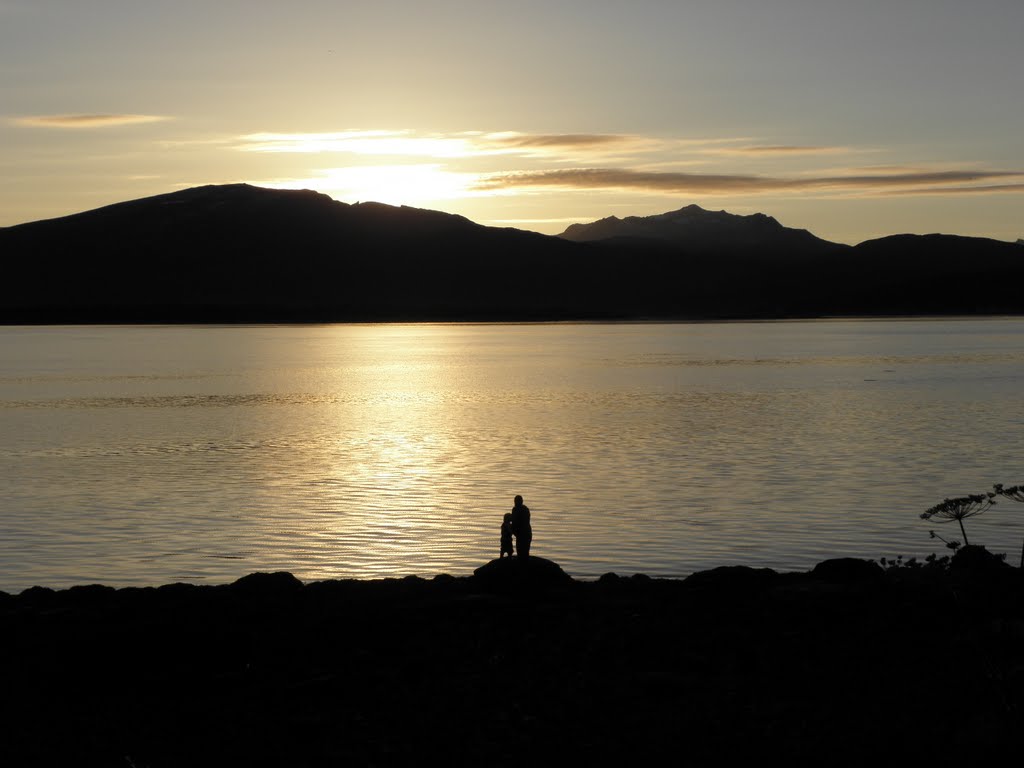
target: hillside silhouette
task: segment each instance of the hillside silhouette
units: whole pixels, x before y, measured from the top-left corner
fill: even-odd
[[[761,213],[745,216],[731,214],[724,211],[708,211],[696,205],[689,205],[678,210],[654,216],[618,218],[613,216],[587,224],[573,224],[561,234],[561,238],[578,242],[612,241],[619,242],[649,240],[672,244],[691,251],[735,251],[749,249],[768,249],[793,253],[826,253],[842,251],[848,247],[823,240],[806,231],[783,227],[773,218]]]
[[[946,235],[901,235],[849,246],[830,243],[802,230],[787,229],[766,215],[740,216],[690,207],[653,217],[611,218],[569,228],[560,238],[508,228],[485,227],[453,214],[373,203],[346,204],[312,191],[271,190],[241,184],[201,187],[118,204],[70,216],[0,229],[0,251],[6,280],[0,292],[0,322],[286,322],[424,320],[563,320],[759,318],[871,315],[1021,313],[1024,301],[1015,287],[1024,275],[1024,247],[1018,244]]]

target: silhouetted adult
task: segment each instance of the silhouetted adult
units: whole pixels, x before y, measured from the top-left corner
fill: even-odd
[[[514,506],[511,513],[512,517],[512,530],[516,540],[515,544],[517,556],[524,558],[528,557],[532,540],[532,529],[530,519],[530,510],[523,502],[522,495],[516,495],[514,499]]]

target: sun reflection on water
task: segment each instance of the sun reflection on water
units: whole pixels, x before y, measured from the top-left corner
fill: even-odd
[[[0,533],[0,589],[75,583],[156,584],[178,580],[224,582],[256,570],[290,570],[302,579],[468,573],[497,554],[501,516],[520,492],[534,513],[534,554],[552,558],[579,577],[610,571],[678,575],[724,563],[796,568],[839,553],[869,557],[926,554],[930,545],[916,515],[940,498],[1010,481],[1024,456],[1024,433],[1005,426],[1024,423],[1020,386],[1024,381],[1024,321],[946,323],[947,335],[923,334],[915,323],[540,326],[394,325],[220,328],[0,329],[8,373],[0,381],[0,471],[8,484]],[[994,514],[979,521],[978,540],[1020,542],[1020,524]],[[39,356],[66,360],[60,372],[40,369]],[[729,365],[689,364],[701,360],[733,360]]]

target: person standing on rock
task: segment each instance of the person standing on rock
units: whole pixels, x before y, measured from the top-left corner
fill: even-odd
[[[511,513],[512,531],[515,537],[515,542],[517,557],[528,558],[532,539],[532,529],[530,519],[530,509],[524,504],[522,495],[516,495],[514,499],[514,506]]]
[[[512,513],[505,513],[503,517],[503,522],[501,526],[500,545],[500,550],[499,559],[504,558],[506,553],[510,559],[514,554],[513,546]]]

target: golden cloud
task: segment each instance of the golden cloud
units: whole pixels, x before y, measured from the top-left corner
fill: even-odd
[[[1024,176],[1024,172],[1011,171],[961,170],[798,177],[776,177],[751,175],[705,174],[647,171],[628,169],[589,168],[514,172],[490,174],[480,181],[481,189],[527,188],[612,189],[667,193],[705,194],[750,193],[773,191],[797,191],[815,189],[866,191],[880,193],[896,189],[949,184],[958,184]]]
[[[723,147],[703,150],[701,154],[759,157],[784,156],[842,154],[852,153],[854,150],[848,147],[836,146],[765,145],[765,146],[751,145],[753,146]]]
[[[401,156],[458,159],[510,155],[525,157],[562,157],[583,152],[591,156],[605,156],[608,150],[625,150],[642,151],[650,149],[650,140],[627,135],[609,134],[531,134],[515,132],[498,132],[494,133],[466,132],[442,134],[421,134],[407,130],[347,130],[334,132],[308,133],[252,133],[240,137],[237,149],[249,152],[318,154],[323,153],[343,153],[367,156]]]
[[[132,114],[67,114],[63,115],[50,115],[28,116],[13,119],[15,124],[33,127],[64,128],[98,128],[158,122],[170,119],[163,116]]]
[[[631,136],[618,134],[529,134],[509,132],[503,133],[490,134],[485,137],[489,142],[503,146],[525,148],[581,148],[603,147],[611,145],[633,143],[635,139]]]
[[[969,186],[936,187],[922,188],[910,190],[898,190],[892,193],[898,195],[914,194],[919,195],[959,195],[982,194],[999,194],[1024,192],[1024,182],[1014,184],[1004,184]]]

